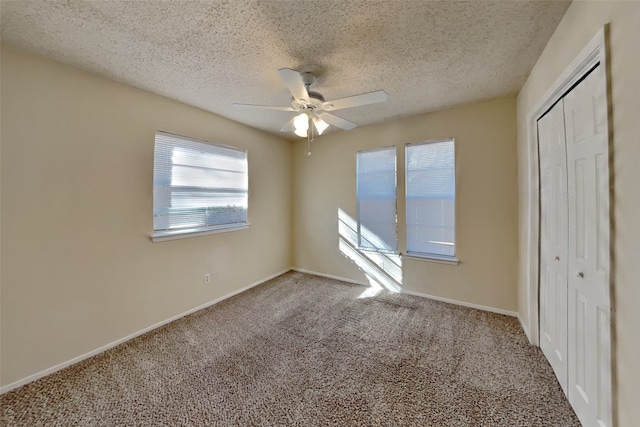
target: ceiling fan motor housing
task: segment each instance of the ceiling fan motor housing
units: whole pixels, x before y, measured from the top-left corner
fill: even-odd
[[[304,110],[309,109],[314,110],[320,107],[321,104],[325,102],[324,96],[318,92],[312,91],[308,91],[309,98],[308,102],[304,100],[297,100],[294,98],[292,98],[292,103],[293,107],[299,110]]]

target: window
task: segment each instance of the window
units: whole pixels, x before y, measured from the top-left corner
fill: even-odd
[[[155,139],[153,184],[154,182],[153,206],[154,240],[164,240],[180,235],[206,234],[213,232],[247,227],[248,187],[248,167],[246,150],[212,144],[162,132],[156,132]]]
[[[357,210],[358,222],[357,226],[358,240],[358,245],[360,249],[388,252],[397,252],[396,182],[396,147],[387,148],[363,151],[357,153],[357,184]]]
[[[455,170],[454,139],[439,141],[406,145],[406,220],[407,254],[412,255],[436,258],[455,259]]]

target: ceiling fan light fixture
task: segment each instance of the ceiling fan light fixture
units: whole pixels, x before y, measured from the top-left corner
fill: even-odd
[[[307,134],[309,126],[309,116],[305,113],[298,115],[294,120],[294,133],[301,137],[307,137]]]
[[[318,117],[314,117],[313,119],[314,125],[317,131],[318,135],[322,135],[322,134],[329,126],[329,124],[327,123],[322,119]]]
[[[296,135],[305,138],[303,137],[307,137],[307,130],[297,129],[295,129],[294,132]]]

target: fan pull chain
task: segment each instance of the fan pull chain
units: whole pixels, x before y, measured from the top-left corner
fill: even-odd
[[[314,125],[312,121],[311,115],[308,116],[309,123],[308,132],[307,131],[308,141],[308,156],[311,156],[311,143],[314,142]]]

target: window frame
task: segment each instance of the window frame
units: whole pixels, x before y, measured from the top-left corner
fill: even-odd
[[[399,254],[399,238],[398,207],[398,156],[396,144],[391,146],[379,147],[356,151],[356,219],[357,229],[356,231],[358,250],[365,252],[371,252],[387,254]],[[363,153],[387,150],[390,150],[393,149],[394,155],[394,167],[395,189],[395,249],[391,250],[382,248],[376,248],[364,247],[360,245],[362,235],[361,230],[360,200],[358,180],[359,174],[358,170],[359,170],[358,156]]]
[[[249,202],[250,196],[249,167],[248,150],[223,144],[215,143],[159,130],[154,133],[154,154],[153,163],[152,194],[153,215],[151,241],[156,242],[188,238],[220,233],[240,230],[249,228],[251,224],[249,221]],[[155,173],[157,159],[155,154],[158,135],[182,141],[206,145],[233,151],[244,154],[244,159],[247,165],[246,174],[246,200],[247,204],[245,221],[235,223],[201,226],[197,226],[190,228],[183,228],[175,230],[168,229],[158,230],[155,229],[156,204],[156,171]],[[174,147],[181,147],[175,143]]]
[[[454,137],[407,143],[405,144],[404,175],[404,201],[405,205],[404,220],[405,244],[405,258],[419,260],[455,265],[459,265],[458,252],[458,245],[457,241],[458,229],[457,201],[458,197],[458,182],[457,178],[458,174],[458,170],[456,158],[456,142]],[[453,242],[454,250],[452,256],[434,253],[413,251],[409,251],[408,244],[409,229],[407,216],[408,214],[408,198],[407,198],[409,182],[409,151],[410,147],[444,142],[453,142],[453,148],[454,201],[453,206]]]

